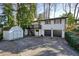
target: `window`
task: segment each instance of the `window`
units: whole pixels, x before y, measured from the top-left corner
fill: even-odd
[[[46,20],[45,23],[46,24],[51,24],[51,21],[50,20]]]
[[[54,24],[61,24],[61,19],[57,19],[59,20],[54,20]]]

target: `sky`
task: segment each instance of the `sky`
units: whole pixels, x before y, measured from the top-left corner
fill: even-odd
[[[61,4],[57,4],[59,5],[57,8],[55,16],[56,15],[55,17],[59,17],[63,12],[64,14],[63,8],[62,10],[62,5]],[[38,14],[43,13],[44,9],[43,4],[38,4],[37,6],[37,10]],[[54,17],[53,13],[54,15],[53,8],[50,12],[50,18],[53,18]]]
[[[3,11],[3,6],[1,4],[0,9],[0,15]]]
[[[62,3],[58,3],[57,5],[56,14],[55,12],[55,17],[60,17],[61,14],[62,16],[63,12],[64,14],[63,7]],[[45,12],[44,11],[43,3],[37,3],[37,10],[38,14]],[[54,12],[52,7],[52,10],[50,12],[50,18],[54,18]],[[0,6],[0,15],[3,11],[2,9],[3,7],[4,6]],[[73,7],[74,3],[72,6],[72,14],[74,10],[73,8],[74,6]],[[68,11],[68,6],[67,9]]]
[[[55,17],[61,17],[59,16],[66,12],[63,11],[63,7],[62,3],[58,3],[57,5],[56,14],[55,12]],[[37,3],[37,10],[38,14],[43,13],[44,10],[43,3],[39,3],[38,5]],[[52,7],[52,10],[50,12],[50,18],[54,18],[54,12]],[[71,9],[72,11],[73,14],[74,8],[73,10],[74,4],[71,6],[73,8]],[[67,12],[69,9],[68,8],[70,7],[67,7]]]

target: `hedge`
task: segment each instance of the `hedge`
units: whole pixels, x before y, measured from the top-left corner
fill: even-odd
[[[74,49],[79,50],[79,37],[77,36],[72,32],[66,32],[65,34],[65,38],[71,47],[76,48]]]
[[[75,34],[72,32],[65,32],[65,39],[69,42],[71,38],[70,36]]]

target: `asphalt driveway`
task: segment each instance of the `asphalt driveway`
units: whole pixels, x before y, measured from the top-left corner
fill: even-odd
[[[48,37],[27,37],[25,38],[12,41],[1,41],[0,44],[0,55],[5,56],[15,56],[13,55],[20,56],[78,56],[79,55],[78,52],[77,52],[74,50],[69,46],[68,45],[66,41],[65,40],[65,39],[60,38],[56,37],[52,38]]]

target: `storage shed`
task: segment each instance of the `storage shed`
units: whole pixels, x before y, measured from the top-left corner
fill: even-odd
[[[12,27],[9,31],[3,31],[3,39],[6,40],[14,40],[20,38],[24,37],[23,36],[23,32],[22,28],[18,26],[16,26]]]

